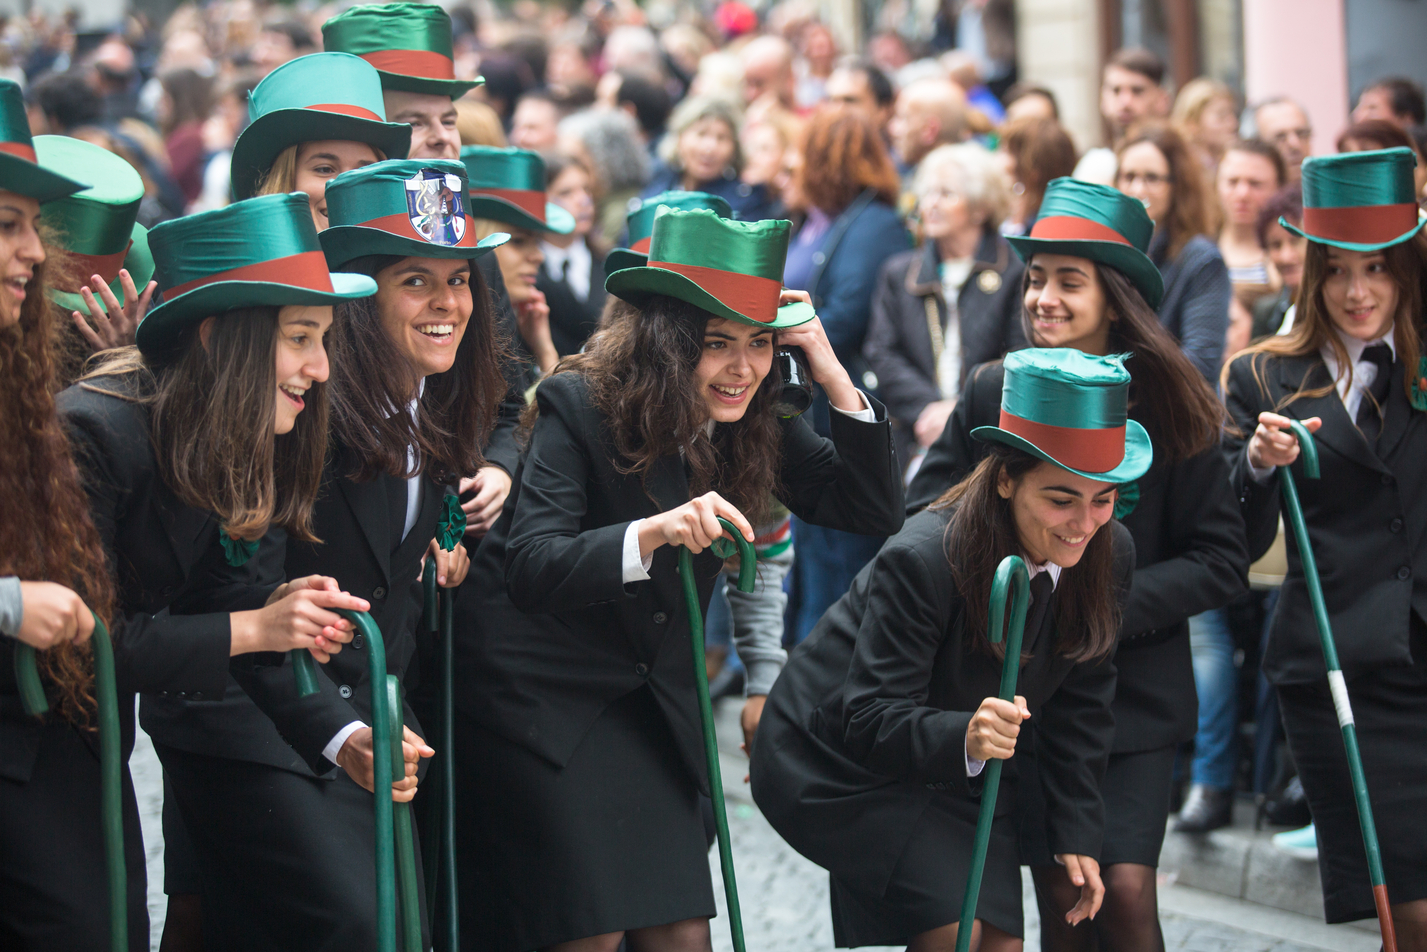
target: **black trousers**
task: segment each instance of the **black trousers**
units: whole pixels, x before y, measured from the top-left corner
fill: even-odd
[[[376,891],[373,796],[339,771],[336,779],[320,780],[264,765],[208,756],[157,745],[192,844],[202,893],[204,939],[207,952],[250,952],[255,949],[354,952],[376,950]],[[420,846],[417,842],[417,876],[421,876]],[[429,938],[423,903],[423,934]]]
[[[100,769],[97,754],[97,735],[82,736],[69,724],[58,721],[45,725],[38,758],[28,783],[0,779],[0,951],[91,952],[109,949],[109,893],[100,814]],[[150,944],[144,847],[133,788],[127,769],[122,772],[129,949],[146,950]]]

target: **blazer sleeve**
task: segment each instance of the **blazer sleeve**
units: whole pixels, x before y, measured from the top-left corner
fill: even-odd
[[[874,203],[853,224],[828,263],[816,292],[818,314],[828,338],[839,358],[845,360],[860,352],[870,317],[871,300],[878,272],[885,259],[909,246],[907,234],[893,210]]]
[[[597,440],[601,422],[583,406],[583,393],[573,374],[559,374],[546,379],[535,392],[540,411],[521,470],[519,493],[506,547],[505,576],[510,598],[519,610],[532,613],[559,613],[628,596],[622,577],[623,539],[630,520],[582,531],[582,523],[588,508],[587,485],[594,471],[586,436]]]
[[[802,416],[784,427],[780,500],[799,518],[819,526],[868,535],[890,535],[900,530],[904,517],[903,487],[886,409],[875,399],[867,397],[878,422],[864,422],[835,411],[830,413],[831,441],[817,435]]]
[[[944,783],[969,796],[980,781],[967,777],[965,754],[966,732],[974,711],[953,711],[927,706],[935,658],[953,624],[952,612],[961,604],[951,589],[949,568],[942,558],[934,566],[927,562],[925,549],[894,540],[883,547],[871,564],[865,607],[843,691],[843,740],[848,755],[871,771],[912,783]]]
[[[963,388],[962,394],[941,435],[928,450],[907,491],[907,510],[909,514],[921,511],[972,470],[979,460],[980,454],[970,435],[972,429],[979,424],[977,386],[978,377],[987,370],[985,364],[973,371]]]
[[[1272,545],[1276,536],[1280,508],[1278,475],[1276,471],[1270,474],[1266,483],[1259,483],[1252,477],[1247,458],[1247,443],[1257,426],[1258,414],[1273,409],[1269,396],[1264,387],[1255,377],[1254,361],[1270,362],[1263,355],[1245,355],[1237,358],[1230,364],[1224,400],[1234,426],[1226,431],[1222,444],[1230,473],[1231,486],[1237,494],[1247,534],[1248,552],[1251,561],[1260,558]]]
[[[231,645],[231,627],[228,613],[174,615],[166,607],[157,613],[118,611],[112,622],[116,676],[122,690],[143,693],[164,691],[201,692],[220,698],[226,685]],[[83,412],[64,415],[71,447],[113,578],[117,578],[119,525],[133,489],[124,454],[139,446],[148,453],[148,433],[137,434],[140,444],[122,445],[137,435],[112,426],[102,415]]]
[[[940,392],[908,358],[907,351],[910,342],[903,338],[899,305],[907,294],[903,288],[907,260],[899,254],[883,264],[872,298],[871,317],[862,353],[878,379],[878,393],[893,417],[907,426],[914,424],[926,405],[941,398]],[[924,305],[920,299],[913,299],[919,311]]]
[[[1163,535],[1166,550],[1181,553],[1136,570],[1122,620],[1122,637],[1131,638],[1157,628],[1176,624],[1195,614],[1221,606],[1247,590],[1248,554],[1244,523],[1221,449],[1217,445],[1169,469]]]
[[[1222,359],[1228,325],[1232,287],[1226,266],[1216,248],[1208,246],[1190,274],[1183,277],[1187,284],[1180,308],[1179,336],[1182,349],[1213,387],[1216,383]]]
[[[1100,789],[1113,737],[1114,721],[1110,706],[1115,695],[1116,675],[1111,653],[1103,658],[1073,665],[1061,685],[1042,706],[1035,727],[1035,752],[1046,804],[1046,824],[1052,853],[1100,856],[1104,825],[1104,809]],[[1110,523],[1115,542],[1116,596],[1123,604],[1131,584],[1135,556],[1133,540],[1122,525]]]

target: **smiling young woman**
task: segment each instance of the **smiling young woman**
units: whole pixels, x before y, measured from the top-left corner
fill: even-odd
[[[1154,875],[1165,830],[1175,747],[1196,734],[1195,689],[1189,649],[1188,617],[1223,605],[1245,589],[1248,564],[1242,520],[1218,444],[1224,410],[1200,373],[1162,325],[1154,310],[1164,293],[1161,273],[1145,253],[1154,228],[1141,200],[1106,187],[1061,178],[1051,183],[1031,235],[1008,239],[1028,263],[1023,291],[1027,337],[1034,348],[1070,348],[1096,355],[1122,353],[1131,378],[1128,416],[1142,425],[1156,445],[1154,465],[1132,484],[1121,487],[1119,513],[1137,546],[1134,583],[1125,602],[1115,660],[1119,675],[1113,704],[1116,727],[1101,792],[1114,823],[1107,826],[1099,858],[1106,889],[1104,908],[1091,926],[1071,929],[1063,916],[1079,901],[1080,891],[1053,859],[1038,784],[1025,783],[1019,803],[1023,816],[1021,850],[1036,879],[1046,949],[1082,949],[1097,936],[1118,948],[1153,948],[1159,937]],[[953,414],[909,488],[909,509],[925,507],[977,466],[985,451],[971,435],[977,427],[997,423],[1007,371],[1000,362],[973,371]],[[1021,775],[1034,770],[1034,759],[1026,756]]]
[[[1126,530],[1112,522],[1118,487],[1145,475],[1153,456],[1145,429],[1126,417],[1131,379],[1118,357],[1094,357],[1069,349],[1028,349],[1008,354],[998,423],[974,430],[988,452],[969,475],[891,538],[793,655],[770,694],[751,768],[754,797],[770,822],[799,852],[830,871],[835,942],[838,946],[905,945],[912,952],[946,952],[954,947],[972,848],[985,760],[1012,758],[1024,723],[1038,724],[1033,762],[1022,753],[1007,765],[977,912],[980,950],[1019,950],[1022,931],[1019,860],[1012,803],[1039,782],[1032,763],[1044,774],[1044,833],[1077,896],[1056,914],[1071,926],[1096,915],[1104,894],[1097,857],[1106,815],[1099,788],[1114,729],[1110,709],[1115,677],[1109,662],[1135,555]],[[1020,555],[1034,577],[1015,701],[995,698],[1005,648],[985,640],[993,577],[1002,558]]]
[[[1304,160],[1302,224],[1279,219],[1281,227],[1309,239],[1292,330],[1252,346],[1225,369],[1226,400],[1238,430],[1225,442],[1237,491],[1243,494],[1251,556],[1263,554],[1275,533],[1280,506],[1277,466],[1297,466],[1299,449],[1287,423],[1297,418],[1315,433],[1322,476],[1298,481],[1304,516],[1315,541],[1324,595],[1351,703],[1401,949],[1427,947],[1427,880],[1421,860],[1427,849],[1420,818],[1427,807],[1427,624],[1418,579],[1427,577],[1421,527],[1427,523],[1427,420],[1423,417],[1422,343],[1424,240],[1415,204],[1412,150],[1397,148]],[[1285,730],[1315,821],[1327,922],[1372,918],[1374,902],[1344,753],[1295,542],[1262,667],[1278,694]]]
[[[496,936],[496,948],[613,952],[628,932],[631,946],[690,952],[707,948],[714,905],[698,794],[706,788],[685,609],[676,564],[679,545],[693,552],[701,612],[724,563],[710,549],[725,516],[750,540],[775,498],[808,520],[854,531],[885,533],[901,525],[901,490],[885,410],[853,387],[804,296],[779,289],[789,224],[729,222],[712,211],[670,209],[656,216],[646,265],[611,273],[605,287],[622,301],[580,355],[569,358],[537,389],[528,417],[528,450],[508,506],[478,551],[470,584],[457,604],[457,678],[469,687],[456,700],[461,850],[476,866],[462,877],[463,915]],[[799,345],[836,410],[830,441],[778,409],[783,382],[772,368],[775,345]]]

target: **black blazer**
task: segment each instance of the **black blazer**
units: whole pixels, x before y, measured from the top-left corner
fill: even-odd
[[[985,634],[964,630],[964,599],[953,582],[945,541],[949,510],[915,514],[858,575],[848,593],[830,608],[806,641],[796,648],[765,704],[751,763],[752,794],[771,823],[802,853],[857,890],[881,896],[924,807],[937,795],[979,801],[984,776],[966,776],[965,742],[968,723],[983,700],[998,695],[1002,662],[968,645]],[[1046,606],[1031,606],[1023,641],[1024,662],[1016,688],[1032,712],[1053,852],[1099,856],[1104,819],[1099,790],[1115,726],[1109,709],[1115,689],[1115,667],[1109,659],[1076,664],[1055,653],[1054,594]],[[1124,528],[1112,521],[1106,529],[1114,534],[1116,578],[1121,595],[1129,583],[1135,548]],[[1010,814],[1015,802],[1017,759],[1006,761],[996,814]]]
[[[549,318],[552,340],[560,357],[579,353],[585,342],[598,326],[606,300],[604,258],[592,252],[589,279],[589,293],[586,300],[581,301],[564,278],[550,274],[544,264],[537,273],[536,289],[545,294],[550,311]]]
[[[1135,540],[1136,562],[1133,582],[1123,613],[1120,643],[1115,661],[1119,676],[1114,707],[1116,726],[1114,752],[1119,753],[1153,749],[1192,738],[1197,731],[1197,705],[1188,634],[1188,617],[1225,604],[1247,589],[1248,556],[1244,526],[1221,451],[1216,447],[1172,465],[1158,455],[1151,469],[1137,482],[1139,501],[1122,521]],[[972,428],[998,423],[1004,368],[998,361],[977,369],[940,438],[930,449],[909,490],[909,509],[923,508],[971,471],[985,454],[985,444],[970,438]]]
[[[891,414],[902,466],[909,462],[915,445],[913,427],[925,406],[942,398],[926,310],[929,299],[935,307],[942,330],[947,328],[949,315],[938,271],[940,262],[935,242],[928,240],[922,247],[896,254],[883,265],[872,299],[872,313],[863,352],[878,381],[878,392]],[[1023,309],[1021,287],[1024,265],[1006,240],[993,230],[987,231],[979,247],[971,273],[957,298],[962,380],[967,380],[974,367],[1026,346],[1021,317]]]
[[[277,581],[259,578],[254,560],[242,569],[228,567],[218,540],[218,524],[211,514],[184,505],[161,478],[151,441],[149,409],[130,400],[74,386],[61,393],[56,400],[116,587],[117,605],[112,627],[124,759],[131,752],[134,739],[134,693],[163,692],[195,697],[221,697],[228,679],[231,631],[227,612],[261,607]],[[41,721],[23,715],[15,685],[12,647],[0,651],[0,776],[22,782],[28,780],[38,751]],[[211,614],[185,615],[169,610],[172,604],[201,591]],[[124,392],[130,382],[117,380],[102,385]]]
[[[1341,666],[1348,680],[1381,666],[1413,664],[1409,643],[1410,612],[1427,621],[1427,417],[1413,410],[1404,393],[1402,360],[1395,363],[1381,437],[1376,448],[1370,448],[1339,398],[1322,359],[1316,354],[1303,357],[1240,356],[1230,366],[1226,403],[1240,433],[1227,437],[1224,444],[1236,488],[1241,493],[1251,555],[1260,556],[1273,541],[1280,509],[1280,481],[1276,471],[1263,486],[1250,478],[1245,447],[1261,412],[1269,410],[1297,419],[1321,417],[1324,425],[1315,435],[1321,470],[1320,480],[1306,479],[1300,459],[1292,468],[1311,539]],[[1288,575],[1283,585],[1263,664],[1264,673],[1276,684],[1320,683],[1326,674],[1296,539],[1288,532]],[[1329,389],[1324,396],[1293,396],[1319,387]]]
[[[499,466],[513,476],[519,463],[520,451],[516,436],[520,416],[526,404],[525,393],[536,381],[530,368],[528,351],[522,358],[523,345],[505,284],[495,254],[488,254],[477,260],[477,265],[485,281],[497,336],[502,344],[502,370],[507,386],[507,392],[499,408],[497,420],[483,453],[486,462]]]
[[[456,700],[459,713],[562,766],[608,703],[646,683],[654,691],[694,776],[705,777],[686,611],[673,547],[657,549],[648,580],[626,586],[622,580],[623,539],[629,522],[682,505],[691,496],[680,457],[662,459],[646,480],[621,472],[603,414],[591,405],[583,378],[571,372],[546,378],[536,392],[541,414],[506,510],[479,547],[457,603],[456,679],[463,687]],[[862,423],[834,413],[832,441],[817,437],[801,418],[784,422],[780,500],[804,520],[848,531],[885,535],[901,526],[903,497],[884,409],[873,401],[881,423]],[[722,563],[710,550],[694,557],[701,611],[705,610]]]

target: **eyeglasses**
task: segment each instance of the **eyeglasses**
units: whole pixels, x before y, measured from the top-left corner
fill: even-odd
[[[1166,176],[1155,173],[1122,172],[1117,175],[1117,184],[1122,188],[1135,185],[1138,181],[1148,187],[1153,188],[1173,184],[1173,176]]]

